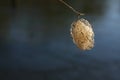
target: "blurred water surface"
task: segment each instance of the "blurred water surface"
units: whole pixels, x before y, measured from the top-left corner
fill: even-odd
[[[120,1],[118,0],[100,0],[102,1],[96,0],[78,0],[74,1],[70,0],[65,0],[79,10],[79,9],[87,14],[83,18],[87,19],[93,26],[95,34],[95,46],[92,50],[88,51],[82,51],[78,48],[76,46],[72,41],[72,39],[70,35],[70,31],[69,31],[71,23],[78,17],[65,6],[57,0],[44,0],[39,1],[35,0],[34,1],[30,0],[26,0],[26,2],[22,0],[16,0],[18,1],[11,0],[11,2],[6,2],[2,1],[3,5],[1,5],[0,10],[1,10],[0,17],[0,44],[0,66],[1,80],[10,80],[8,79],[16,80],[18,79],[21,80],[75,80],[119,80],[120,78],[120,44],[120,30]]]

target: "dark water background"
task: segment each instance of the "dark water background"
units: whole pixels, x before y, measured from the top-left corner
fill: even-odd
[[[70,33],[69,29],[71,24],[77,17],[71,10],[57,0],[1,0],[0,3],[0,76],[0,80],[120,80],[120,23],[120,0],[64,0],[75,8],[86,14],[83,18],[87,19],[93,26],[95,34],[95,46],[92,50],[88,51],[82,51],[76,47],[73,43],[69,33]]]

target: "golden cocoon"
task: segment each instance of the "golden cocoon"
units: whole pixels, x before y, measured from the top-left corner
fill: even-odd
[[[82,50],[89,50],[94,47],[94,33],[92,27],[87,20],[86,20],[82,18],[83,19],[80,19],[76,21],[74,21],[71,25],[71,30],[70,28],[71,35],[73,39],[73,42]]]

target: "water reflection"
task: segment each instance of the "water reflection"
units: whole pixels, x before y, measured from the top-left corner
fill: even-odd
[[[88,0],[74,1],[70,1],[74,7],[81,7],[82,11],[88,13],[83,17],[89,20],[93,26],[96,35],[95,38],[96,41],[94,49],[90,51],[80,51],[73,43],[69,33],[70,26],[72,22],[76,17],[73,12],[72,12],[62,4],[57,1],[53,0],[51,1],[47,0],[38,2],[37,0],[33,1],[30,0],[30,3],[26,3],[22,4],[22,2],[18,0],[17,4],[17,8],[12,9],[10,8],[1,8],[1,10],[5,10],[0,15],[1,16],[9,16],[1,18],[0,43],[0,59],[1,69],[1,73],[4,73],[4,79],[21,79],[19,80],[28,79],[32,79],[36,80],[41,79],[46,80],[50,79],[55,80],[61,79],[74,80],[78,79],[86,80],[90,79],[91,80],[101,79],[102,80],[115,80],[120,79],[119,75],[120,71],[119,66],[120,66],[119,57],[119,42],[120,44],[119,37],[119,27],[120,15],[119,0],[104,0],[100,4],[98,0],[90,0],[94,2],[92,5]],[[7,72],[8,72],[8,76],[6,77]],[[80,3],[82,5],[79,5],[79,1]],[[47,5],[43,5],[43,3],[46,4]],[[87,10],[88,12],[84,11]],[[99,6],[96,5],[99,4]]]

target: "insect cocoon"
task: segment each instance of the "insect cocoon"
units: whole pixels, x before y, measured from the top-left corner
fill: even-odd
[[[73,39],[73,42],[82,50],[89,50],[94,47],[94,33],[92,27],[87,20],[86,20],[82,18],[83,19],[80,19],[76,21],[74,21],[71,25],[71,30],[70,28],[71,35]]]

